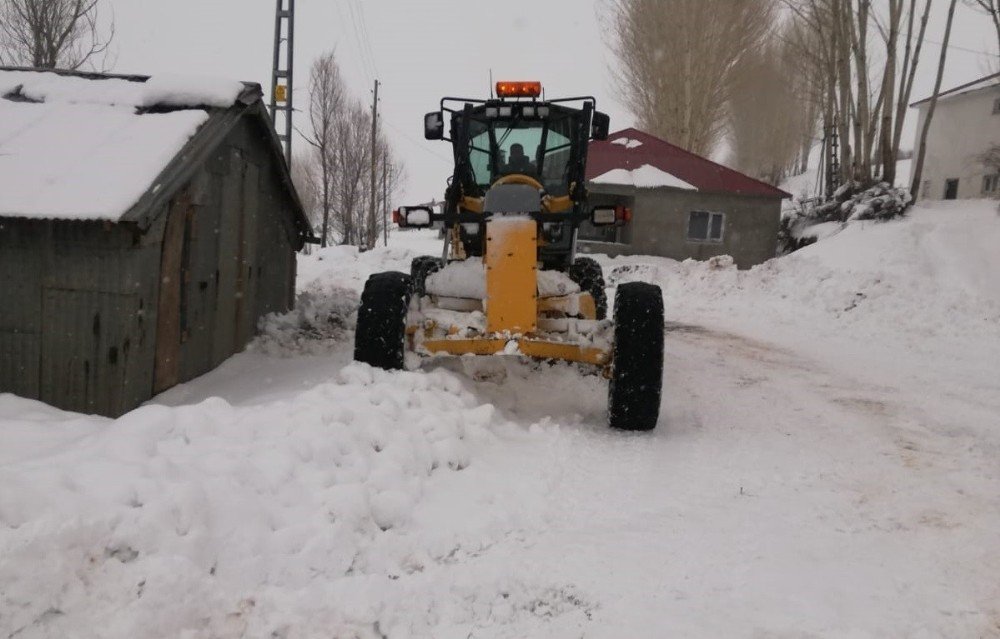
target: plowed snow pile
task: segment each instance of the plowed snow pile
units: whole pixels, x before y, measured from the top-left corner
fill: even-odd
[[[658,430],[644,435],[609,432],[605,425],[606,381],[584,368],[505,358],[429,360],[417,371],[388,373],[350,362],[358,296],[368,274],[407,269],[412,256],[440,253],[433,233],[396,233],[389,249],[328,248],[300,260],[298,309],[265,319],[252,346],[211,373],[169,391],[119,420],[69,414],[9,395],[0,395],[0,637],[254,637],[293,638],[646,637],[763,638],[1000,637],[1000,283],[1000,221],[993,202],[971,202],[919,208],[899,222],[854,224],[800,252],[741,272],[724,258],[701,264],[646,257],[600,258],[609,284],[645,279],[662,285],[668,314],[664,402]]]

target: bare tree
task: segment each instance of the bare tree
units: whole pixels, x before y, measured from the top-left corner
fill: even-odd
[[[918,0],[884,0],[875,4],[870,0],[782,0],[799,28],[795,31],[802,62],[810,76],[824,79],[825,88],[817,93],[822,101],[824,128],[836,128],[839,139],[840,182],[852,181],[863,188],[880,179],[893,184],[903,128],[924,38],[932,0],[923,0],[922,18],[917,24]],[[902,65],[898,54],[903,46]]]
[[[965,4],[986,14],[993,24],[997,37],[997,52],[1000,56],[1000,0],[962,0]],[[1000,70],[1000,60],[994,60],[993,68]]]
[[[957,0],[950,1],[945,30],[937,72],[934,91],[929,103],[927,112],[920,135],[912,177],[911,192],[914,202],[919,196],[919,188],[922,178],[922,172],[925,159],[927,137],[936,108],[946,62],[956,4]]]
[[[746,54],[761,45],[775,22],[776,5],[774,0],[608,0],[603,18],[608,27],[609,43],[620,63],[618,79],[621,93],[642,128],[690,151],[704,155],[711,153],[727,128],[726,109],[737,67]]]
[[[100,0],[0,0],[0,63],[17,66],[77,69],[102,57],[101,68],[105,67],[110,45],[114,35],[113,19],[102,29],[99,9]]]
[[[738,69],[729,106],[734,163],[740,170],[775,185],[799,168],[808,156],[818,117],[818,110],[810,94],[812,90],[810,79],[807,75],[798,73],[794,50],[789,40],[778,39],[745,57]]]
[[[349,96],[334,55],[332,51],[321,56],[314,62],[311,75],[310,116],[311,133],[303,136],[312,147],[310,157],[299,165],[304,167],[297,186],[312,190],[315,195],[315,215],[320,226],[321,246],[337,243],[373,248],[386,225],[385,215],[370,216],[373,201],[377,211],[383,210],[382,200],[400,189],[403,172],[402,165],[395,159],[388,139],[380,131],[376,139],[374,164],[371,135],[372,113],[360,101]],[[372,189],[372,164],[376,167],[376,190]]]
[[[319,209],[321,214],[321,247],[327,247],[330,237],[330,220],[333,209],[333,200],[336,172],[336,143],[337,127],[345,101],[343,82],[333,51],[322,55],[313,62],[311,73],[309,115],[312,134],[304,137],[315,150],[319,166],[318,173],[314,178],[316,186]]]

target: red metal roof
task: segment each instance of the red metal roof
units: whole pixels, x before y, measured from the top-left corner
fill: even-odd
[[[616,169],[634,170],[648,164],[674,176],[704,192],[734,194],[760,197],[791,198],[790,194],[775,187],[687,151],[656,137],[633,128],[628,128],[609,135],[608,141],[592,142],[589,148],[587,174],[588,181]],[[614,140],[627,140],[639,141],[640,145],[619,143]]]

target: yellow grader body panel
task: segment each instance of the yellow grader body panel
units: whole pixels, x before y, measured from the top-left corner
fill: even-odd
[[[492,333],[523,334],[534,332],[537,327],[538,308],[537,289],[537,224],[532,218],[491,219],[487,224],[485,259],[487,298],[486,302],[487,332]]]

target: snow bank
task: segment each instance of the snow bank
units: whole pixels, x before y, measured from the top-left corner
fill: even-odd
[[[602,258],[609,286],[636,280],[652,281],[663,286],[668,318],[689,321],[694,319],[757,322],[779,328],[808,322],[819,331],[848,331],[858,338],[901,339],[916,342],[978,335],[1000,340],[1000,255],[996,248],[1000,239],[1000,220],[991,201],[973,203],[917,205],[906,219],[887,222],[859,222],[816,244],[745,271],[706,262],[640,257]]]
[[[411,525],[414,509],[440,475],[461,472],[470,464],[470,446],[487,444],[491,426],[503,423],[490,406],[480,404],[450,373],[394,374],[352,364],[330,381],[289,400],[240,409],[218,399],[175,409],[147,405],[116,421],[65,415],[46,433],[41,423],[27,424],[27,415],[54,416],[36,403],[0,395],[0,432],[4,433],[4,450],[19,450],[0,469],[0,624],[6,636],[74,636],[81,631],[109,637],[364,636],[375,626],[388,630],[403,624],[426,637],[426,624],[443,620],[429,617],[420,573],[447,559],[455,545]],[[37,439],[51,440],[62,436],[61,447],[38,446]],[[418,575],[414,581],[398,587],[393,582],[402,575]],[[473,614],[458,604],[452,615]]]
[[[648,164],[644,164],[640,167],[632,170],[617,168],[602,174],[591,180],[592,183],[631,186],[638,188],[656,188],[665,187],[697,191],[696,187],[667,172]]]
[[[289,356],[312,354],[316,355],[329,353],[341,343],[351,341],[353,337],[360,297],[354,290],[323,281],[313,283],[297,296],[295,308],[287,313],[269,315],[261,319],[258,338],[250,345],[254,350],[272,355]]]

